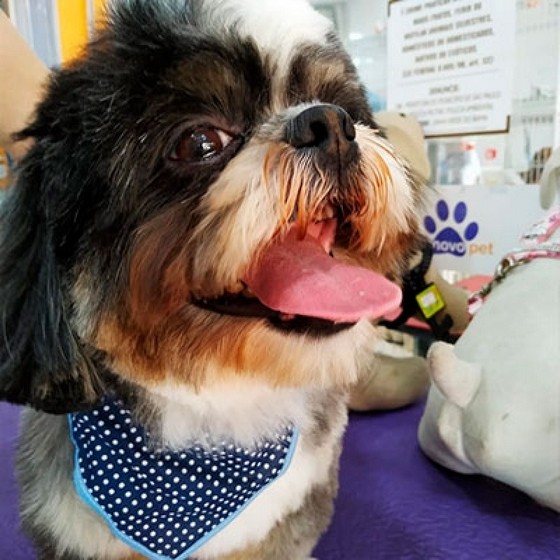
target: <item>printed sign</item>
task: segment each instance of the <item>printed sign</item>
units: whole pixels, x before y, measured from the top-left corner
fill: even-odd
[[[388,109],[414,114],[420,122],[427,137],[508,131],[511,111],[515,36],[515,0],[395,0],[389,4],[388,35]]]
[[[441,270],[453,270],[471,275],[480,274],[493,274],[496,266],[505,254],[519,246],[519,242],[523,233],[544,214],[539,202],[539,188],[533,185],[514,186],[441,186],[437,188],[423,218],[424,230],[432,240],[434,252],[434,264]]]

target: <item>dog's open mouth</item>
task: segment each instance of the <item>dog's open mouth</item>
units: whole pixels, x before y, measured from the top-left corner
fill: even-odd
[[[364,268],[344,263],[332,257],[331,251],[337,227],[337,219],[331,218],[312,223],[304,232],[294,224],[285,235],[277,237],[250,267],[243,280],[246,290],[236,294],[227,294],[214,299],[202,299],[194,302],[200,307],[222,314],[266,319],[275,327],[285,331],[325,335],[335,333],[350,327],[362,319],[375,319],[395,310],[401,302],[401,291],[397,286],[381,275]]]
[[[287,314],[272,309],[266,306],[255,297],[247,297],[242,293],[237,294],[226,294],[214,299],[204,299],[196,300],[195,304],[200,307],[221,314],[241,317],[266,319],[275,328],[285,331],[304,334],[327,335],[336,333],[353,326],[355,322],[337,322],[318,318]]]

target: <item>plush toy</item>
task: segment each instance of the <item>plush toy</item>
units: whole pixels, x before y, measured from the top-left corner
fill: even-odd
[[[547,217],[522,238],[522,248],[511,253],[501,263],[494,281],[477,297],[488,296],[455,346],[439,342],[431,346],[428,356],[432,384],[427,403],[419,428],[419,443],[424,452],[436,462],[461,473],[481,473],[517,488],[544,505],[560,512],[560,207],[552,207]],[[541,200],[543,207],[550,206],[560,186],[560,149],[547,162],[541,181]]]
[[[351,392],[349,406],[351,410],[362,412],[377,410],[387,410],[399,408],[410,404],[424,397],[428,389],[429,383],[428,367],[425,358],[416,356],[411,348],[407,348],[406,337],[397,331],[391,331],[378,326],[378,340],[375,345],[375,352],[368,367],[361,372],[360,379]]]

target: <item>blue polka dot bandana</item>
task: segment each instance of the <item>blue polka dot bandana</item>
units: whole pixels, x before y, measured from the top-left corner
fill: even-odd
[[[186,558],[232,521],[260,492],[282,475],[290,463],[297,441],[297,432],[292,428],[287,428],[272,439],[247,450],[226,442],[210,448],[195,447],[180,451],[154,451],[149,444],[149,434],[140,426],[135,424],[129,411],[118,401],[106,401],[92,412],[69,414],[70,431],[75,450],[74,482],[79,495],[106,520],[114,534],[138,552],[153,560],[181,560]]]

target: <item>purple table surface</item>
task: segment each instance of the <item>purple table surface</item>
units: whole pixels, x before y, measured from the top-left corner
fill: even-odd
[[[422,404],[402,410],[375,414],[352,415],[346,435],[341,465],[340,488],[334,519],[329,529],[320,541],[314,554],[320,560],[560,560],[560,514],[539,506],[523,494],[485,477],[460,475],[435,465],[422,454],[416,442],[416,430],[422,411]],[[35,556],[29,544],[18,528],[17,509],[17,491],[13,474],[13,457],[17,430],[18,408],[0,403],[0,560],[34,560]]]

